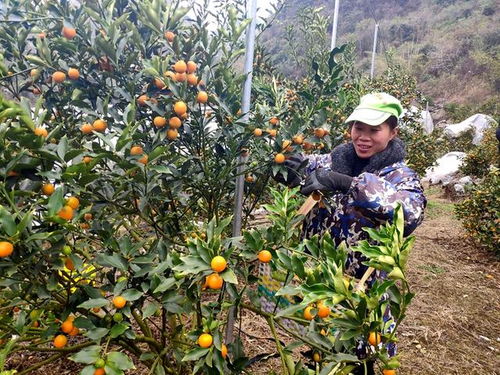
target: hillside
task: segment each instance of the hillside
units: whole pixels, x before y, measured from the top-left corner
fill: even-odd
[[[369,73],[375,19],[379,22],[379,38],[376,73],[381,73],[387,64],[385,51],[392,51],[392,57],[416,76],[421,90],[436,104],[465,104],[477,108],[486,104],[483,109],[492,114],[498,113],[495,109],[500,93],[500,5],[496,0],[381,0],[375,2],[362,0],[341,0],[337,45],[352,41],[356,47],[356,63],[363,72]],[[285,9],[278,15],[276,23],[262,35],[267,50],[286,75],[299,76],[304,73],[304,67],[295,65],[289,57],[290,51],[287,41],[287,33],[293,33],[293,38],[306,49],[311,48],[311,39],[320,48],[329,48],[334,1],[330,0],[287,0]],[[305,8],[324,8],[318,12],[318,19],[313,20],[313,12]],[[299,20],[310,20],[310,25],[300,26]],[[319,30],[323,25],[327,35],[321,36]],[[316,35],[305,37],[307,33]]]

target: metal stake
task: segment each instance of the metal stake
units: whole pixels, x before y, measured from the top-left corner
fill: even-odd
[[[338,22],[339,8],[340,0],[335,0],[334,10],[334,14],[332,31],[331,46],[330,50],[334,49],[336,45],[336,40],[337,34]]]
[[[256,20],[257,0],[251,0],[249,14],[251,21],[249,28],[246,35],[246,48],[244,72],[246,76],[242,97],[242,103],[243,121],[247,123],[249,116],[251,93],[253,66]],[[242,214],[242,210],[244,183],[244,165],[247,159],[247,156],[239,155],[238,162],[236,183],[235,192],[235,202],[232,232],[233,237],[237,237],[241,235]],[[233,332],[236,318],[236,309],[234,305],[229,309],[225,336],[225,342],[229,344],[234,340]]]

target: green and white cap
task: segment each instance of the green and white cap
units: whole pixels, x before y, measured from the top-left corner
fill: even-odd
[[[362,96],[360,100],[360,104],[356,107],[350,116],[346,119],[345,123],[356,121],[364,123],[368,125],[376,126],[381,124],[387,120],[391,116],[400,117],[403,111],[403,108],[399,100],[392,96],[386,93],[373,93]]]

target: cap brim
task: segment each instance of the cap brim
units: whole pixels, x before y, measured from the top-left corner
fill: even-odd
[[[355,121],[364,123],[368,125],[374,126],[378,126],[387,120],[392,114],[390,113],[367,108],[356,108],[353,112],[344,122],[347,123]]]

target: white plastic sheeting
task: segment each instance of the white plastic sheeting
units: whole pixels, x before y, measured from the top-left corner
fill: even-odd
[[[462,164],[465,157],[467,153],[459,152],[450,152],[445,155],[437,160],[435,166],[431,167],[426,170],[426,174],[423,180],[428,181],[431,185],[440,183],[444,185],[448,184],[453,180]]]
[[[496,122],[493,118],[487,115],[481,114],[476,114],[459,123],[447,125],[444,128],[444,133],[448,136],[454,138],[458,137],[463,133],[471,129],[475,129],[474,130],[473,144],[478,145],[481,141],[483,137],[484,132],[490,125],[490,124]]]

